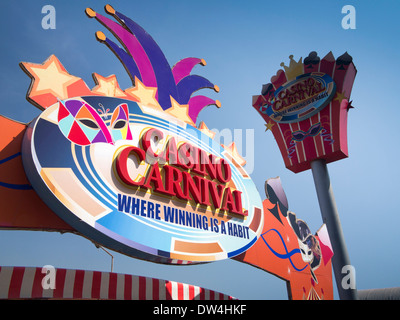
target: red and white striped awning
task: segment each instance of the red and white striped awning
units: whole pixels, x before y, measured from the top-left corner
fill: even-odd
[[[124,274],[105,272],[55,268],[55,289],[44,289],[42,285],[42,281],[46,275],[46,270],[36,267],[0,267],[0,299],[96,299],[121,300],[230,300],[234,299],[230,296],[200,287],[172,281],[156,279],[147,277]]]

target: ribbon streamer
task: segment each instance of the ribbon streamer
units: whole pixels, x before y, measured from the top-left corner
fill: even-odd
[[[281,235],[278,230],[274,229],[271,229],[269,230],[263,234],[261,236],[264,242],[274,255],[281,259],[289,259],[290,262],[293,267],[296,271],[301,271],[305,269],[308,265],[308,264],[302,268],[298,268],[296,267],[291,259],[292,256],[297,253],[301,253],[299,248],[293,250],[289,252]],[[265,235],[271,231],[274,231],[279,237],[286,253],[285,254],[281,254],[277,252],[273,249],[272,248],[265,239],[264,236]]]

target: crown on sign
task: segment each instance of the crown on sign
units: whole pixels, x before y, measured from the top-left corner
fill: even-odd
[[[304,73],[303,62],[302,64],[302,59],[301,57],[297,63],[293,58],[293,54],[289,56],[290,61],[289,66],[285,66],[284,62],[283,62],[279,65],[285,69],[286,76],[288,81],[289,81]]]

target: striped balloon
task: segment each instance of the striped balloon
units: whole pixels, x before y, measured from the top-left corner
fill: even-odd
[[[95,299],[118,300],[230,300],[234,299],[230,296],[200,287],[172,281],[156,279],[147,277],[124,274],[105,272],[68,269],[63,269],[59,268],[55,269],[55,289],[43,289],[42,282],[46,274],[46,269],[35,267],[0,267],[0,299]]]

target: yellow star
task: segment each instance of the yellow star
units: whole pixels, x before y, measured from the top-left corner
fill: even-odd
[[[274,125],[274,122],[273,124],[270,120],[266,125],[265,123],[266,128],[265,132],[269,130],[271,130]]]
[[[340,103],[341,103],[343,99],[347,99],[345,96],[344,91],[343,93],[337,92],[336,91],[336,95],[334,99],[334,100],[338,100],[339,102]]]
[[[49,93],[62,100],[68,98],[68,94],[67,87],[81,79],[77,77],[70,75],[62,65],[56,56],[52,55],[42,64],[26,63],[21,63],[22,66],[25,72],[33,79],[28,96],[32,97],[43,94]]]
[[[195,126],[195,124],[191,118],[190,117],[188,112],[189,110],[189,105],[181,105],[177,102],[171,96],[171,103],[172,107],[169,107],[171,108],[165,110],[165,112],[193,126]]]
[[[135,87],[130,87],[132,88],[125,89],[125,93],[133,97],[141,104],[145,106],[151,107],[158,110],[162,111],[163,110],[158,102],[156,98],[157,88],[151,87],[146,87],[136,76],[135,79]]]
[[[93,78],[96,84],[96,85],[92,90],[92,92],[98,94],[110,97],[126,97],[126,95],[123,90],[120,89],[118,82],[115,75],[111,75],[107,77],[104,77],[96,73],[93,73]]]
[[[200,124],[198,129],[202,132],[209,136],[211,139],[215,139],[214,138],[216,134],[216,133],[208,129],[208,128],[204,122],[202,121]]]
[[[230,158],[235,160],[239,165],[243,167],[246,163],[246,160],[240,155],[234,142],[233,142],[228,146],[222,145],[222,146],[229,154]]]

